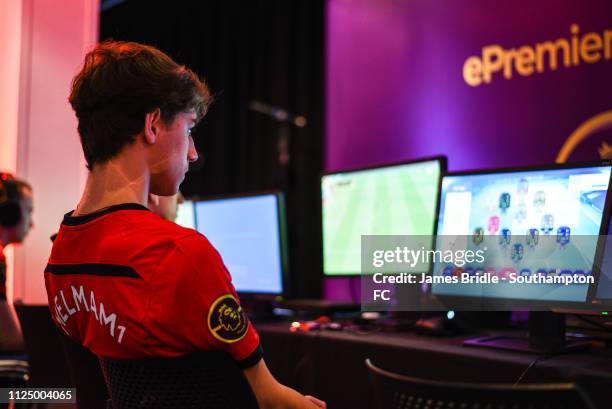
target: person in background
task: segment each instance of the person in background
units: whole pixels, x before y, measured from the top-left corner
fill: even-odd
[[[6,276],[7,268],[4,250],[7,246],[21,244],[33,226],[32,218],[33,206],[33,194],[31,186],[27,183],[17,179],[12,174],[0,172],[0,353],[15,353],[24,351],[24,346],[22,332],[13,306],[7,302],[6,285]]]
[[[178,206],[184,202],[184,198],[180,191],[174,195],[170,196],[160,196],[149,193],[148,204],[149,209],[160,216],[164,219],[170,221],[175,222],[178,212]]]

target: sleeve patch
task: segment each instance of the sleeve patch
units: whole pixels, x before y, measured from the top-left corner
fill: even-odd
[[[234,343],[244,338],[247,333],[249,325],[248,318],[235,298],[231,294],[226,294],[216,299],[210,308],[207,321],[208,327],[213,336],[219,340],[226,343]]]

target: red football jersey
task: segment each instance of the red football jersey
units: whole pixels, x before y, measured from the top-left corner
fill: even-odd
[[[64,332],[99,356],[122,359],[136,359],[156,356],[168,357],[184,355],[199,350],[225,350],[244,368],[255,365],[262,356],[258,335],[241,308],[229,274],[218,253],[204,236],[194,230],[181,227],[162,218],[138,204],[121,204],[84,216],[66,215],[55,240],[45,273],[45,279],[50,309],[55,322]]]

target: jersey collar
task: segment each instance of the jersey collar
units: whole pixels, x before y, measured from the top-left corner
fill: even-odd
[[[151,210],[141,204],[133,203],[125,203],[107,207],[92,213],[76,216],[72,216],[74,210],[67,213],[64,217],[62,224],[70,226],[75,226],[87,223],[100,217],[113,212],[124,210],[140,210],[149,211]]]

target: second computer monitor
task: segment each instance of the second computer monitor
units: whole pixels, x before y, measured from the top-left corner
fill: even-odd
[[[444,251],[459,248],[481,254],[480,262],[435,262],[433,271],[434,275],[460,278],[464,274],[468,276],[495,275],[500,283],[445,283],[432,285],[432,294],[440,296],[479,299],[492,306],[553,306],[559,303],[586,303],[589,284],[548,283],[558,277],[571,277],[578,278],[592,275],[600,235],[605,227],[604,219],[612,166],[604,163],[600,165],[570,165],[511,170],[496,170],[447,175],[443,177],[437,231],[437,248]]]
[[[232,281],[237,292],[244,293],[278,295],[283,294],[283,278],[286,260],[284,233],[284,215],[282,194],[276,193],[214,199],[195,202],[196,229],[205,236],[219,252],[232,277]]]
[[[359,275],[361,271],[361,235],[392,235],[429,236],[433,235],[441,173],[446,170],[446,158],[438,157],[426,160],[327,174],[322,177],[322,215],[324,274],[330,276]]]

